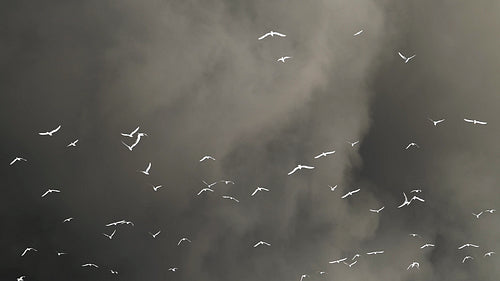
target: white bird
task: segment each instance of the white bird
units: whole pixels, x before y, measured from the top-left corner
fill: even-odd
[[[436,126],[440,123],[445,121],[445,119],[435,120],[434,120],[430,118],[427,119],[429,120],[434,124],[432,125]]]
[[[435,245],[433,244],[427,243],[423,245],[419,248],[422,249],[423,249],[427,247],[435,247]]]
[[[198,161],[201,162],[202,162],[206,160],[212,160],[214,161],[217,160],[213,157],[209,155],[207,155],[203,157]]]
[[[156,185],[158,186],[152,185],[152,187],[154,191],[159,191],[157,190],[163,187],[162,185]]]
[[[39,251],[34,248],[29,247],[25,249],[21,255],[22,256],[24,256],[27,252],[32,251]]]
[[[480,121],[473,119],[464,119],[465,122],[476,124],[482,125],[486,125],[488,123],[484,121]]]
[[[253,246],[254,248],[259,246],[262,245],[271,246],[271,244],[264,241],[260,241],[258,242]]]
[[[184,241],[191,243],[191,242],[192,241],[187,238],[181,238],[178,243],[178,246]]]
[[[465,263],[466,260],[471,259],[475,259],[471,256],[465,256],[463,260],[462,259],[462,263]]]
[[[359,187],[358,189],[351,191],[350,191],[341,197],[341,199],[343,199],[348,197],[360,191]]]
[[[170,271],[174,272],[178,270],[178,268],[176,267],[172,267],[174,268],[169,268],[168,271]]]
[[[110,268],[110,272],[113,274],[117,275],[118,273],[119,272],[111,269]]]
[[[233,197],[225,195],[223,195],[222,198],[227,199],[229,199],[239,203],[239,200]]]
[[[88,263],[80,265],[83,267],[93,267],[98,268],[100,267],[95,264],[91,263]]]
[[[325,157],[331,154],[333,154],[337,151],[334,150],[333,151],[329,151],[323,152],[320,154],[319,154],[313,158],[317,159],[321,157]]]
[[[75,140],[74,141],[69,143],[67,146],[68,147],[76,147],[76,143],[80,140],[77,139]]]
[[[483,211],[481,211],[481,212],[477,214],[473,213],[471,213],[475,216],[477,217],[475,218],[479,218],[483,213]]]
[[[345,264],[349,266],[350,267],[351,267],[357,263],[357,260],[356,260],[350,264],[345,262],[342,262]]]
[[[57,252],[57,256],[65,255],[68,253],[64,252]]]
[[[410,193],[420,193],[423,191],[420,189],[413,189],[415,190],[411,190]]]
[[[346,258],[340,258],[342,259],[335,260],[328,262],[331,264],[339,264],[339,263],[344,261],[348,259]]]
[[[229,180],[221,180],[218,182],[223,182],[227,185],[228,184],[235,184],[233,181]]]
[[[276,35],[280,37],[287,37],[285,36],[287,35],[283,34],[273,31],[271,31],[258,38],[258,40],[261,40],[269,36],[274,37],[274,35]]]
[[[59,193],[62,191],[54,189],[49,189],[44,193],[43,193],[41,197],[45,197],[46,195],[50,193],[55,193],[53,192],[57,193]]]
[[[404,60],[405,60],[405,63],[408,63],[409,61],[410,60],[416,56],[417,55],[414,55],[410,57],[406,58],[408,57],[404,56],[401,52],[398,52],[399,56]]]
[[[289,56],[284,56],[276,60],[279,61],[280,61],[284,63],[285,61],[285,60],[293,58]]]
[[[384,209],[386,207],[384,206],[380,207],[382,208],[376,209],[369,209],[370,212],[378,213]]]
[[[128,133],[121,133],[122,136],[128,137],[132,138],[134,134],[138,131],[140,127],[138,126],[137,128],[130,133],[126,134]]]
[[[408,144],[405,149],[409,149],[409,148],[414,146],[418,148],[420,147],[416,144],[417,143],[412,142]]]
[[[135,148],[135,143],[131,145],[130,146],[126,144],[126,143],[122,141],[122,144],[126,146],[130,151],[133,151],[134,146]]]
[[[208,188],[204,188],[200,190],[197,195],[199,195],[203,193],[204,192],[211,191],[209,192],[214,192],[212,189]]]
[[[305,169],[313,169],[315,168],[311,166],[301,165],[300,164],[296,166],[292,171],[287,174],[290,175],[294,173],[298,170],[300,170],[304,168]]]
[[[497,254],[493,251],[489,252],[488,252],[484,254],[484,257],[488,256],[492,256],[493,254]]]
[[[122,145],[123,144],[131,151],[133,151],[134,147],[137,146],[140,141],[141,137],[146,136],[148,135],[145,133],[140,132],[140,133],[137,134],[137,137],[135,142],[131,145],[130,146],[126,144],[126,143],[122,141]]]
[[[53,134],[57,132],[61,127],[61,125],[58,126],[58,127],[50,131],[46,132],[39,133],[39,135],[44,136],[53,136]]]
[[[306,274],[302,274],[300,280],[301,281],[305,278],[310,276]]]
[[[74,218],[73,217],[69,217],[65,219],[64,218],[63,223],[64,223],[72,221]]]
[[[358,141],[352,142],[347,141],[347,144],[348,142],[351,146],[352,147],[353,147],[357,144],[359,143],[359,139]]]
[[[352,258],[351,260],[353,260],[357,258],[358,257],[360,257],[360,254],[355,254]]]
[[[149,233],[153,238],[157,238],[155,237],[158,236],[161,232],[161,230],[159,230],[159,231],[153,234],[154,233],[149,232]]]
[[[327,272],[321,271],[319,273],[320,275],[329,274]]]
[[[463,245],[459,247],[458,248],[458,249],[462,249],[466,247],[473,247],[477,248],[480,246],[473,244],[468,243]]]
[[[385,252],[382,250],[380,251],[375,251],[366,253],[367,255],[371,255],[382,254]]]
[[[404,202],[399,206],[397,207],[400,208],[404,206],[409,205],[413,200],[417,200],[423,202],[425,202],[425,200],[420,198],[416,196],[414,196],[410,199],[412,200],[408,200],[406,195],[403,191],[403,194],[405,198],[404,197]]]
[[[23,276],[18,277],[17,280],[18,281],[24,281],[24,278],[27,277],[23,275]]]
[[[412,268],[417,267],[415,268],[419,269],[419,263],[417,262],[412,262],[407,268],[408,271],[411,267]]]
[[[146,169],[142,171],[138,171],[146,175],[149,175],[149,172],[151,168],[151,163],[150,161]]]
[[[484,212],[492,213],[496,211],[495,209],[488,209],[484,210]]]
[[[210,184],[209,184],[205,181],[203,180],[202,182],[209,188],[210,188],[218,183],[219,182],[214,182]]]
[[[116,232],[116,228],[110,235],[103,233],[102,234],[111,240]]]
[[[109,223],[105,226],[108,226],[106,227],[119,225],[125,224],[129,224],[133,226],[134,226],[134,223],[130,221],[121,220],[119,221],[114,222],[110,223]]]
[[[409,236],[416,237],[420,237],[420,235],[415,233],[411,233],[410,235],[409,233]]]
[[[328,185],[330,189],[332,192],[336,190],[334,189],[336,189],[338,185],[333,186],[329,185]]]
[[[361,34],[362,32],[363,34],[363,30],[361,30],[357,32],[352,36],[357,36]]]
[[[20,161],[28,161],[24,158],[20,157],[15,157],[10,163],[9,165],[13,165],[15,162]]]
[[[251,195],[252,196],[254,196],[257,192],[264,191],[269,192],[269,189],[261,187],[257,187]]]

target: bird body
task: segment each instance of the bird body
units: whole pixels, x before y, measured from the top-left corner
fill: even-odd
[[[65,219],[64,218],[63,223],[64,223],[72,221],[74,218],[73,217],[69,217]]]
[[[12,165],[18,161],[28,161],[24,158],[20,157],[15,157],[10,163],[9,165],[11,166]]]
[[[419,269],[419,263],[417,262],[412,262],[407,268],[408,271],[411,267],[412,268],[417,267],[415,268]]]
[[[409,205],[413,200],[417,200],[423,202],[425,202],[425,200],[419,197],[415,196],[412,197],[409,201],[405,193],[403,191],[404,198],[404,202],[399,206],[397,207],[400,208],[404,206]]]
[[[157,232],[153,234],[154,233],[149,232],[150,235],[154,238],[156,238],[161,232],[161,230]]]
[[[434,124],[432,125],[436,126],[440,123],[445,121],[445,119],[435,120],[434,120],[430,118],[427,119],[429,120]]]
[[[328,185],[330,189],[332,192],[336,190],[335,189],[339,186],[337,185],[333,186],[329,185]]]
[[[352,142],[347,141],[347,144],[348,142],[351,146],[352,147],[353,147],[357,144],[359,143],[359,139],[358,141]]]
[[[80,140],[77,139],[67,145],[67,147],[76,147],[76,143]]]
[[[191,243],[191,240],[187,238],[183,237],[185,238],[181,238],[178,243],[178,247],[182,242],[186,241],[184,242],[187,242]]]
[[[423,245],[419,248],[422,249],[423,249],[427,247],[432,247],[436,246],[433,244],[427,243]]]

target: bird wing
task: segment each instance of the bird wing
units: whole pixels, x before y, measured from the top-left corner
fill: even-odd
[[[299,166],[296,167],[290,172],[287,174],[290,175],[292,174],[299,169]]]
[[[58,131],[61,127],[61,125],[60,125],[55,129],[53,130],[49,133],[54,133]]]
[[[312,166],[307,166],[303,165],[300,167],[308,169],[314,169],[314,167]]]
[[[399,56],[405,60],[407,59],[404,55],[399,52],[398,51]]]
[[[476,123],[484,125],[488,124],[486,123],[488,122],[481,121],[476,121]]]
[[[151,163],[150,161],[146,169],[147,173],[150,169],[152,164]]]
[[[415,57],[417,55],[414,55],[408,58],[407,59],[409,60]]]
[[[15,159],[11,161],[9,165],[10,165],[14,164],[17,160],[17,158],[15,158]]]
[[[274,32],[274,34],[279,36],[282,37],[287,37],[285,36],[287,35],[283,34],[277,32]]]
[[[324,152],[328,155],[331,154],[333,154],[337,151],[333,150],[333,151]]]
[[[464,118],[465,123],[466,122],[473,123],[474,121],[473,120]]]
[[[356,193],[360,191],[360,189],[357,189],[350,192],[353,194]]]
[[[139,126],[129,134],[131,135],[131,136],[135,134],[139,129],[140,127]]]
[[[314,157],[316,159],[317,159],[323,156],[323,153],[320,154]]]
[[[265,38],[270,35],[270,32],[267,33],[262,36],[257,39],[260,40],[261,40]]]
[[[425,202],[425,200],[420,198],[416,196],[413,196],[411,200],[410,201],[415,199],[421,201],[421,202]]]
[[[260,190],[258,189],[259,188],[255,189],[253,193],[250,195],[253,196]]]
[[[43,132],[41,133],[37,133],[42,136],[49,135],[49,132]]]
[[[352,194],[349,192],[347,193],[340,198],[343,199],[349,196],[350,195]]]

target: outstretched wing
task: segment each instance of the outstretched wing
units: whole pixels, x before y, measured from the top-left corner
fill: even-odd
[[[399,56],[403,59],[406,60],[407,58],[399,52],[398,51]]]

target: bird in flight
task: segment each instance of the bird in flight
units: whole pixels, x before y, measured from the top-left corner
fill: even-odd
[[[342,196],[341,199],[343,199],[353,195],[354,194],[360,191],[359,187],[358,189],[351,191]]]
[[[432,125],[436,126],[440,123],[445,121],[445,119],[435,120],[434,120],[430,118],[427,119],[429,120],[434,124]]]
[[[336,189],[338,185],[333,186],[329,185],[328,185],[330,189],[332,192],[336,190],[334,189]]]
[[[203,193],[204,192],[211,191],[209,192],[214,192],[212,189],[208,188],[204,188],[200,190],[197,195],[199,195]]]
[[[156,185],[158,186],[152,185],[152,187],[154,191],[159,191],[157,190],[163,187],[162,185]]]
[[[408,57],[404,56],[401,52],[398,52],[399,56],[404,60],[405,60],[405,63],[408,63],[411,59],[415,57],[417,55],[410,56],[412,57]]]
[[[191,243],[191,242],[192,241],[187,238],[181,238],[178,243],[178,246],[183,242],[185,241]]]
[[[238,203],[239,203],[239,200],[233,197],[225,195],[223,195],[222,198],[227,199],[233,200],[234,201]]]
[[[60,124],[58,127],[50,131],[38,133],[39,135],[44,136],[53,136],[53,134],[60,130],[61,126]]]
[[[422,249],[423,249],[427,247],[432,247],[436,246],[433,244],[427,243],[423,245],[419,248]]]
[[[18,277],[17,280],[18,281],[24,281],[24,278],[27,277],[23,275],[23,276]]]
[[[276,35],[280,37],[287,37],[285,36],[287,35],[283,34],[273,31],[271,31],[258,38],[258,40],[261,40],[269,36],[274,37],[274,35]]]
[[[465,256],[463,260],[462,259],[462,263],[466,263],[464,262],[467,261],[469,259],[475,259],[471,256]]]
[[[134,134],[138,131],[140,127],[138,126],[136,129],[131,132],[127,134],[128,133],[121,133],[122,136],[128,137],[132,138]]]
[[[174,272],[178,270],[178,268],[176,267],[171,267],[173,268],[169,268],[168,271],[170,271]]]
[[[375,251],[366,253],[367,255],[371,255],[382,254],[385,252],[382,250],[380,251]]]
[[[93,267],[98,268],[100,267],[95,264],[91,263],[88,263],[80,265],[83,267]]]
[[[219,182],[214,182],[210,184],[209,184],[205,181],[203,180],[202,182],[209,188],[210,188],[218,183]]]
[[[64,223],[72,221],[74,218],[73,217],[69,217],[65,219],[64,218],[63,223]]]
[[[339,264],[341,262],[345,262],[343,261],[347,260],[347,258],[343,258],[341,259],[335,260],[328,262],[331,264]]]
[[[21,255],[22,256],[24,256],[27,252],[32,251],[39,251],[34,248],[29,247],[25,249]]]
[[[69,143],[67,146],[68,147],[76,147],[76,143],[80,140],[77,139],[75,140],[74,141]]]
[[[145,170],[141,171],[138,171],[146,175],[149,175],[149,172],[151,168],[151,162],[149,162],[149,163]]]
[[[404,202],[399,206],[397,207],[400,208],[404,206],[409,205],[413,200],[417,200],[423,202],[425,202],[425,200],[420,198],[421,197],[413,196],[409,201],[405,193],[403,191],[403,194],[405,198],[404,197]]]
[[[357,32],[352,36],[357,36],[361,34],[362,32],[363,34],[363,30],[361,30]]]
[[[408,144],[405,149],[407,150],[408,149],[411,147],[415,146],[415,147],[419,148],[419,147],[416,143],[412,142]]]
[[[109,223],[105,226],[108,226],[106,227],[119,225],[125,224],[129,224],[133,226],[134,226],[134,223],[130,221],[121,220],[119,221],[114,222],[110,223]]]
[[[57,193],[59,193],[62,191],[54,189],[49,189],[44,193],[43,193],[41,197],[45,197],[46,195],[50,193],[55,193],[53,192]]]
[[[223,182],[227,185],[228,184],[235,184],[233,181],[229,180],[221,180],[218,182]]]
[[[57,252],[57,256],[65,255],[68,253],[62,252]]]
[[[493,214],[492,213],[496,211],[495,209],[487,209],[483,211],[486,212]]]
[[[15,157],[10,163],[9,165],[12,165],[18,161],[28,161],[24,158],[20,157]]]
[[[353,147],[357,144],[359,143],[359,139],[358,141],[352,142],[347,141],[347,144],[348,142],[351,146],[352,147]]]
[[[201,162],[202,162],[206,160],[212,160],[214,161],[217,160],[213,157],[209,155],[207,155],[203,157],[198,161]]]
[[[355,254],[352,258],[351,260],[353,260],[361,256],[359,255],[361,254]]]
[[[300,281],[301,281],[305,278],[310,276],[306,274],[302,274],[304,275],[301,275]]]
[[[376,209],[369,209],[370,212],[378,213],[384,209],[386,207],[384,206],[380,207],[382,208]]]
[[[458,248],[458,249],[462,249],[466,247],[473,247],[477,248],[480,246],[473,244],[467,243],[459,247]]]
[[[484,254],[484,257],[488,256],[492,256],[493,254],[497,254],[493,251],[489,252],[488,252]]]
[[[103,233],[102,234],[111,240],[116,232],[116,228],[110,235]]]
[[[409,236],[416,237],[420,237],[420,235],[415,233],[411,233],[410,235],[409,233]]]
[[[350,264],[345,262],[342,262],[345,264],[349,266],[350,267],[351,267],[357,263],[357,260],[356,260]]]
[[[329,151],[323,152],[314,157],[316,159],[323,157],[325,157],[331,154],[333,154],[337,151],[334,150],[333,151]]]
[[[269,192],[269,189],[261,187],[257,187],[251,195],[252,196],[253,196],[258,192],[264,191]]]
[[[476,215],[476,219],[477,217],[479,220],[479,218],[483,213],[483,211],[481,211],[481,212],[477,214],[473,213],[472,213],[475,217]]]
[[[301,165],[300,164],[296,166],[292,171],[287,174],[290,175],[294,173],[298,170],[300,170],[304,168],[305,169],[313,169],[315,168],[311,166]]]
[[[408,271],[411,267],[412,268],[417,267],[415,268],[419,269],[419,263],[417,262],[412,262],[407,268]]]
[[[480,121],[473,119],[465,119],[464,117],[464,121],[470,123],[482,125],[486,125],[488,123],[484,121]]]
[[[329,274],[327,272],[321,271],[319,273],[320,275]]]
[[[113,274],[117,275],[118,273],[119,272],[111,269],[110,268],[110,272]]]
[[[159,230],[159,231],[153,234],[154,233],[149,232],[149,233],[153,238],[157,238],[155,237],[158,236],[161,232],[161,230]]]
[[[423,191],[420,189],[413,189],[415,190],[411,190],[410,193],[420,193]]]
[[[126,144],[126,143],[122,141],[122,144],[126,146],[130,151],[133,151],[134,147],[140,142],[141,137],[146,136],[148,135],[145,133],[141,133],[141,132],[137,134],[137,137],[135,142],[131,145],[130,146]]]
[[[260,241],[258,242],[253,246],[254,248],[262,245],[271,246],[271,244],[264,241]]]
[[[284,56],[278,59],[277,60],[277,61],[281,61],[283,64],[285,61],[285,60],[293,58],[289,56]]]

